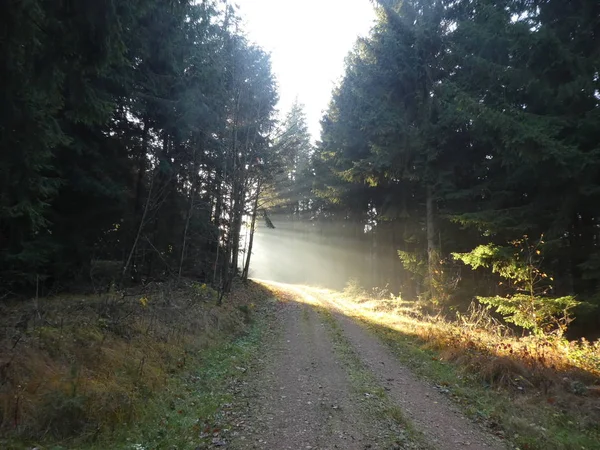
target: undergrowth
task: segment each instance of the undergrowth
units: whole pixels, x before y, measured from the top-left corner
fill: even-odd
[[[394,349],[399,358],[419,374],[442,386],[475,418],[485,422],[496,434],[511,440],[521,449],[600,449],[600,342],[574,341],[548,336],[519,336],[495,320],[483,309],[474,306],[467,315],[459,315],[453,320],[428,314],[416,304],[395,299],[370,296],[363,291],[359,297],[352,297],[348,291],[332,296],[338,307],[347,314],[360,318]]]
[[[209,416],[223,400],[214,396],[216,382],[226,382],[231,371],[235,371],[235,358],[243,358],[252,336],[232,345],[232,340],[254,329],[251,323],[256,302],[269,294],[257,285],[237,286],[221,307],[216,305],[216,294],[205,285],[185,282],[176,286],[156,285],[146,291],[111,293],[98,296],[61,296],[28,303],[2,306],[3,333],[0,337],[0,447],[5,448],[103,448],[130,448],[137,441],[143,449],[142,438],[154,448],[169,448],[158,444],[164,436],[171,435],[175,423],[189,431],[201,426],[198,418]]]

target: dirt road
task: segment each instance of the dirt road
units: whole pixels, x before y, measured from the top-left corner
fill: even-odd
[[[392,355],[378,339],[351,319],[342,315],[322,290],[290,285],[277,285],[278,289],[285,291],[288,299],[278,311],[279,331],[265,349],[266,359],[261,369],[244,388],[237,399],[238,416],[228,448],[237,449],[425,449],[453,450],[458,449],[502,449],[507,447],[466,418],[434,387],[418,379]]]

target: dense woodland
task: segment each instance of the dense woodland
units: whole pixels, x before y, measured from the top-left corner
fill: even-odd
[[[308,151],[310,168],[301,156],[292,171],[295,187],[283,186],[281,191],[296,193],[298,197],[273,209],[299,233],[315,235],[337,253],[340,247],[350,249],[336,264],[349,266],[346,274],[374,286],[387,286],[407,299],[427,299],[450,306],[469,304],[476,295],[517,324],[536,331],[562,330],[571,319],[548,320],[568,310],[578,315],[577,325],[592,335],[599,329],[600,279],[600,3],[594,0],[423,0],[391,1],[378,1],[378,21],[369,36],[359,40],[347,60],[345,74],[323,119],[321,141]],[[296,128],[303,130],[301,113]]]
[[[45,294],[76,287],[78,282],[104,290],[107,285],[188,276],[208,282],[226,292],[240,263],[240,232],[243,220],[273,159],[268,157],[277,93],[268,55],[246,40],[233,7],[223,1],[152,0],[52,1],[4,1],[0,6],[0,51],[2,55],[0,101],[0,298],[29,288]]]
[[[265,410],[259,387],[297,382],[295,369],[273,374],[270,367],[285,366],[297,347],[305,350],[295,362],[338,360],[333,378],[323,363],[322,377],[344,380],[353,393],[334,389],[357,418],[379,410],[374,421],[394,434],[393,448],[426,444],[393,396],[375,395],[362,410],[363,392],[385,392],[376,380],[388,377],[360,354],[377,348],[349,333],[344,322],[315,306],[332,307],[361,320],[394,351],[402,365],[427,381],[414,391],[448,396],[491,432],[521,448],[597,448],[599,427],[600,321],[600,0],[372,0],[378,17],[369,35],[357,41],[322,119],[321,137],[310,136],[301,103],[279,116],[277,85],[268,54],[247,39],[232,0],[3,0],[0,11],[0,448],[210,448],[227,445],[238,434],[249,446],[264,443]],[[319,406],[300,417],[315,418],[315,443],[332,435],[341,415],[322,426]],[[284,344],[278,327],[318,327]],[[244,282],[251,277],[311,286],[283,287]],[[364,439],[379,443],[387,435],[375,427]],[[279,405],[293,416],[298,406],[289,398]],[[311,305],[283,310],[291,298]],[[433,394],[419,409],[436,409]],[[314,287],[321,285],[345,290],[331,293]],[[331,33],[345,14],[331,18]]]
[[[189,276],[227,292],[235,275],[248,276],[255,223],[266,223],[263,240],[271,229],[292,229],[318,257],[346,269],[342,274],[369,286],[387,286],[407,299],[424,299],[439,305],[466,305],[476,296],[526,328],[562,329],[569,322],[526,323],[523,315],[548,317],[575,308],[588,331],[598,327],[600,296],[600,5],[596,0],[380,0],[374,4],[379,18],[369,36],[359,40],[347,60],[345,73],[323,118],[320,142],[312,145],[301,106],[296,104],[280,124],[274,119],[277,93],[268,55],[245,38],[234,9],[222,1],[151,0],[81,2],[36,0],[3,2],[0,8],[1,91],[0,142],[0,282],[2,298],[32,288],[47,294],[83,284],[98,286]]]

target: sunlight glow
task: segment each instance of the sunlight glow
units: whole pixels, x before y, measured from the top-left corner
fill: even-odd
[[[250,39],[271,53],[274,72],[278,80],[280,96],[279,110],[282,115],[287,112],[296,98],[305,105],[310,132],[315,140],[319,137],[322,113],[327,108],[333,87],[343,74],[345,57],[351,51],[358,36],[365,36],[372,26],[375,18],[375,13],[370,0],[306,0],[302,1],[260,0],[238,0],[234,2],[240,7],[239,12],[244,20],[243,25]]]

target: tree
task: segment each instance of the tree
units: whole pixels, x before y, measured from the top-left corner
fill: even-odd
[[[0,118],[0,276],[9,289],[26,287],[42,279],[47,288],[90,278],[98,264],[121,265],[121,275],[113,273],[113,281],[138,282],[175,275],[214,280],[225,289],[236,272],[240,230],[253,182],[255,157],[267,158],[276,94],[268,56],[245,40],[233,9],[210,0],[171,2],[152,0],[121,1],[71,3],[55,1],[2,4],[0,25],[4,58],[0,78],[3,82],[2,99],[7,106]],[[220,253],[226,256],[215,262]]]
[[[312,179],[310,171],[310,161],[313,149],[304,111],[304,106],[296,100],[280,126],[278,135],[273,144],[273,151],[276,157],[269,166],[270,178],[267,182],[271,191],[270,198],[266,199],[271,209],[276,208],[275,213],[298,218],[302,215],[302,211],[308,210],[312,185]]]
[[[492,297],[478,296],[477,299],[482,303],[495,308],[497,312],[503,315],[506,321],[533,332],[537,335],[542,335],[553,332],[561,337],[572,320],[570,311],[581,304],[571,295],[559,297],[551,297],[553,278],[541,270],[543,239],[531,243],[526,236],[521,239],[512,242],[513,248],[503,248],[492,245],[483,245],[479,246],[469,253],[453,253],[454,258],[460,260],[464,263],[469,265],[475,270],[480,267],[489,268],[503,279],[509,283],[508,289],[514,291],[504,296],[496,295]],[[502,280],[498,285],[503,285]]]
[[[598,52],[591,37],[598,33],[598,3],[583,0],[566,5],[556,2],[484,0],[446,1],[422,0],[400,2],[383,0],[379,3],[379,20],[368,38],[360,39],[347,61],[345,77],[334,91],[330,107],[322,123],[322,136],[311,162],[315,177],[313,191],[320,196],[311,212],[313,217],[356,225],[355,239],[371,254],[370,284],[398,286],[406,297],[426,296],[434,301],[464,303],[474,296],[492,299],[497,279],[480,270],[466,276],[451,254],[469,254],[477,248],[504,248],[524,235],[546,235],[545,257],[538,268],[541,273],[557,273],[552,297],[535,294],[550,308],[553,298],[591,298],[598,293],[598,176]]]

